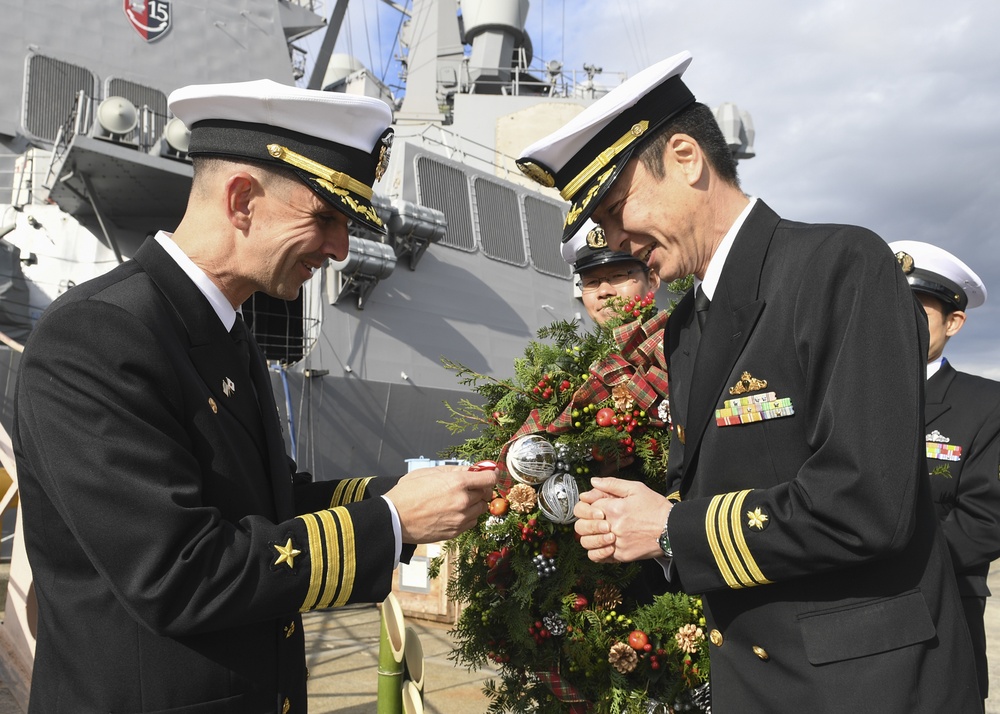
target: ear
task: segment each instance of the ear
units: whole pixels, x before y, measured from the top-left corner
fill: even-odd
[[[946,337],[950,338],[957,334],[964,324],[966,317],[966,312],[959,310],[957,310],[950,313],[946,319],[945,330]]]
[[[226,182],[225,189],[225,197],[227,217],[231,224],[240,231],[248,230],[252,221],[252,207],[253,199],[256,194],[257,181],[252,175],[246,172],[239,172],[230,176]]]
[[[702,179],[706,164],[701,148],[695,140],[689,135],[679,133],[673,135],[668,142],[666,150],[668,161],[672,161],[680,168],[687,183],[692,186],[698,184]]]
[[[659,274],[653,270],[649,270],[647,274],[647,279],[650,286],[650,290],[654,292],[659,288],[661,282]]]

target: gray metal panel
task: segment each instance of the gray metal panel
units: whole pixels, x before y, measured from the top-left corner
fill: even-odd
[[[288,402],[292,410],[292,423],[296,436],[296,458],[299,469],[310,472],[316,480],[377,475],[398,475],[406,472],[406,459],[419,457],[438,458],[441,451],[465,440],[462,435],[454,436],[438,421],[449,418],[444,402],[456,403],[470,394],[457,390],[416,388],[408,384],[399,385],[342,377],[327,376],[310,378],[301,373],[291,372],[287,374],[290,400],[280,404],[284,391],[280,375],[272,373],[272,384],[279,399],[279,411],[286,423],[286,441],[292,429],[288,426]]]
[[[522,226],[518,205],[518,194],[513,188],[479,176],[473,178],[473,192],[475,199],[477,222],[481,248],[488,257],[518,266],[527,266],[527,261]]]
[[[476,245],[472,222],[472,214],[469,185],[467,176],[462,170],[428,155],[418,155],[415,160],[418,200],[420,204],[441,211],[445,215],[448,225],[447,232],[439,244],[468,251],[476,251]]]
[[[523,205],[528,234],[528,240],[531,262],[535,269],[548,275],[572,280],[572,271],[568,263],[562,258],[560,250],[562,233],[564,222],[564,207],[549,201],[533,196],[524,196]]]
[[[20,132],[26,61],[29,52],[55,58],[89,70],[100,80],[118,76],[167,93],[178,87],[197,82],[221,82],[268,78],[288,84],[294,83],[277,0],[242,0],[233,3],[214,0],[170,0],[171,30],[153,42],[147,42],[131,27],[120,0],[2,0],[0,30],[0,97],[0,135],[13,136]]]
[[[26,90],[23,117],[23,128],[30,137],[50,142],[55,140],[60,128],[68,121],[73,112],[78,92],[83,91],[89,97],[95,97],[97,90],[97,80],[94,74],[87,69],[55,58],[32,53],[27,59],[25,83]]]

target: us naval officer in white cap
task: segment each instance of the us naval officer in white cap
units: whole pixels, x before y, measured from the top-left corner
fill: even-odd
[[[562,256],[579,277],[582,301],[589,317],[601,326],[620,316],[619,309],[628,301],[634,299],[644,299],[654,293],[659,286],[659,276],[629,253],[610,250],[600,227],[588,219],[571,239],[562,244]]]
[[[936,524],[924,454],[922,345],[927,323],[886,243],[867,229],[843,225],[811,225],[782,219],[762,201],[743,194],[735,163],[710,109],[696,100],[681,78],[692,59],[686,51],[647,68],[601,98],[560,129],[524,150],[518,164],[537,181],[555,187],[569,204],[564,238],[590,217],[604,229],[610,249],[629,251],[667,281],[694,273],[697,288],[684,296],[667,322],[663,344],[669,363],[672,430],[667,481],[679,490],[676,504],[638,482],[597,478],[576,509],[576,530],[594,560],[671,559],[672,583],[703,596],[711,661],[713,711],[826,712],[862,711],[899,714],[981,710],[972,650],[945,542]]]
[[[991,562],[1000,554],[1000,382],[957,371],[943,355],[947,343],[963,328],[968,312],[986,303],[987,289],[977,274],[960,259],[940,247],[924,242],[904,240],[889,243],[914,293],[927,315],[929,334],[925,414],[926,453],[932,496],[951,553],[965,614],[974,645],[981,698],[988,698],[989,676],[984,618],[986,598],[991,594],[986,582]]]
[[[176,231],[149,238],[130,260],[103,276],[70,289],[45,312],[28,342],[20,368],[14,436],[25,536],[38,602],[38,630],[29,709],[31,713],[134,712],[293,714],[308,711],[301,612],[386,598],[396,562],[412,553],[412,544],[450,539],[473,524],[486,507],[497,474],[450,466],[402,476],[303,483],[286,455],[264,358],[238,314],[242,303],[257,291],[288,300],[326,260],[346,257],[349,220],[381,230],[381,219],[371,206],[372,186],[384,169],[391,141],[390,109],[379,100],[289,87],[269,81],[183,87],[170,95],[169,109],[190,128],[194,176],[188,206]]]

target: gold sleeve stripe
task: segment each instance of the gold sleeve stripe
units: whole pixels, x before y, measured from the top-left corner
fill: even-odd
[[[357,483],[355,492],[354,501],[362,501],[364,498],[368,483],[375,477],[365,477],[357,480]]]
[[[324,536],[326,554],[325,575],[322,592],[317,603],[317,608],[327,608],[336,596],[340,583],[343,556],[339,535],[339,525],[333,515],[333,511],[327,510],[316,514],[321,522]]]
[[[679,490],[673,492],[665,497],[669,501],[680,502],[681,498]]]
[[[340,531],[343,545],[341,564],[341,585],[339,597],[331,603],[335,607],[346,605],[352,593],[357,572],[356,542],[352,519],[348,510],[341,508],[337,508],[332,512],[340,523]]]
[[[356,479],[345,479],[339,482],[334,492],[331,500],[330,507],[333,508],[362,500],[368,483],[374,477],[368,477]]]
[[[757,584],[752,581],[742,563],[733,541],[733,529],[739,529],[738,513],[733,508],[734,501],[741,503],[749,491],[731,492],[724,495],[722,506],[719,511],[718,524],[721,540],[730,564],[741,586],[747,587]]]
[[[323,571],[325,559],[323,555],[323,548],[320,535],[320,527],[315,514],[308,514],[297,517],[305,524],[308,542],[310,566],[310,584],[304,601],[299,612],[306,612],[315,608],[323,578]]]
[[[723,496],[717,495],[712,498],[705,516],[706,535],[711,550],[715,558],[716,564],[722,577],[730,588],[737,589],[741,587],[732,572],[719,544],[716,528],[716,523],[719,507]]]
[[[334,509],[299,516],[306,527],[310,559],[310,581],[308,591],[299,612],[305,612],[319,608],[337,607],[345,605],[352,594],[357,572],[356,563],[356,539],[351,516],[345,508],[339,507]]]
[[[708,541],[721,575],[729,587],[736,589],[772,583],[763,574],[756,562],[745,539],[741,517],[744,502],[750,490],[715,495],[710,503],[705,524]]]
[[[764,576],[750,550],[745,538],[742,524],[743,504],[746,496],[751,491],[744,491],[734,503],[731,517],[733,530],[737,548],[742,555],[750,574],[755,582],[747,585],[760,584],[771,584],[772,582]]]

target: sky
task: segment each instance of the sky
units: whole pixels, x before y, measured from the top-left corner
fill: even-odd
[[[957,369],[1000,380],[1000,3],[981,0],[717,0],[710,3],[668,0],[531,0],[526,29],[532,36],[536,64],[555,58],[568,70],[581,70],[585,62],[602,67],[608,83],[620,72],[630,75],[681,50],[690,50],[694,58],[683,79],[700,101],[711,106],[730,101],[751,114],[755,132],[756,157],[739,162],[742,186],[749,195],[758,196],[785,218],[810,222],[851,223],[871,228],[889,242],[904,239],[932,242],[957,255],[980,276],[990,294],[985,305],[969,312],[965,326],[948,344],[944,354]],[[396,78],[392,44],[401,15],[379,0],[353,0],[336,51],[353,53],[392,85]]]

